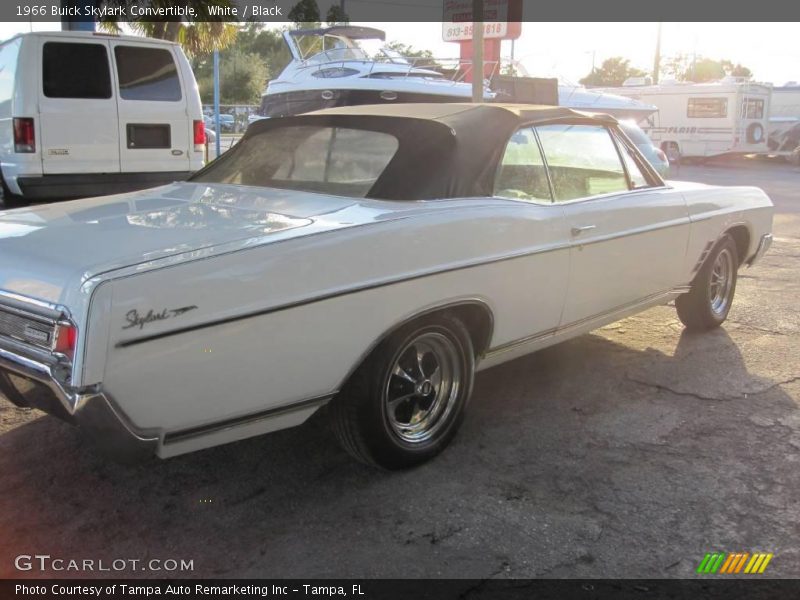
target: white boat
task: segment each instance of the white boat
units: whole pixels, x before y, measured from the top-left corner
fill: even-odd
[[[358,43],[363,40],[385,40],[385,32],[374,27],[334,26],[320,29],[285,31],[283,37],[293,58],[276,79],[270,81],[263,95],[259,115],[266,117],[288,116],[330,107],[369,104],[431,102],[462,102],[472,97],[472,84],[465,81],[472,69],[471,62],[458,59],[404,57],[384,46],[376,56],[370,56]],[[579,86],[558,84],[558,102],[560,106],[610,114],[618,118],[641,120],[656,111],[656,107],[633,99],[591,91]],[[483,99],[504,101],[515,100],[495,91],[486,84]],[[500,64],[496,62],[487,63],[493,74],[500,72]],[[515,63],[516,71],[525,71]]]

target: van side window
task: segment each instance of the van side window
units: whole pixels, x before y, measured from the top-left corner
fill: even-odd
[[[82,43],[46,42],[43,47],[43,90],[46,97],[55,98],[105,99],[111,98],[110,71],[106,47],[100,44]]]
[[[130,100],[153,101],[181,101],[181,87],[176,66],[173,59],[171,52],[165,49],[134,46],[116,46],[114,50],[115,54],[121,99]]]
[[[533,131],[529,126],[516,131],[509,140],[495,179],[494,192],[495,196],[521,200],[551,202],[552,200],[547,174],[538,144]]]

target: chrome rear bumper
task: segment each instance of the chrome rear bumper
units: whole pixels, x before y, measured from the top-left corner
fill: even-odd
[[[747,265],[751,266],[763,257],[772,245],[773,236],[771,233],[762,235],[760,240],[756,251],[752,257],[747,261]]]
[[[0,343],[0,393],[17,406],[36,408],[79,427],[110,456],[122,462],[134,462],[154,454],[159,441],[159,435],[154,432],[138,432],[129,424],[110,398],[99,389],[74,390],[62,384],[64,365],[45,356],[33,356],[30,351],[23,350],[14,341],[4,340]]]

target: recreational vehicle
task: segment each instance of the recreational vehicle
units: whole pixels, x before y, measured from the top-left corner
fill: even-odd
[[[736,153],[743,154],[767,152],[767,136],[772,88],[769,84],[750,83],[734,78],[727,78],[721,81],[701,84],[676,82],[639,86],[636,81],[622,87],[604,90],[613,93],[658,106],[658,112],[640,122],[640,126],[661,149],[672,157],[708,157]]]

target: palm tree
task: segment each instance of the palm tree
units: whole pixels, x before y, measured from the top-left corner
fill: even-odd
[[[144,36],[178,42],[187,54],[194,56],[225,48],[234,41],[238,32],[238,27],[232,21],[236,18],[232,16],[215,16],[210,13],[210,7],[230,8],[231,0],[150,0],[149,5],[154,8],[180,6],[194,9],[195,18],[184,21],[127,21],[133,31]],[[100,29],[117,34],[122,31],[119,21],[112,16],[99,22]],[[123,6],[126,14],[130,14],[130,6],[141,2],[136,0],[99,0],[99,4],[116,7]]]

